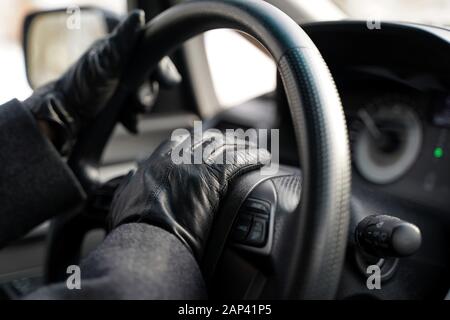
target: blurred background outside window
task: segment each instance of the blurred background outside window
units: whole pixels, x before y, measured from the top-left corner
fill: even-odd
[[[450,0],[333,0],[349,17],[357,19],[374,19],[412,22],[442,26],[450,26]]]
[[[220,104],[225,107],[233,106],[264,94],[272,92],[275,88],[276,82],[276,71],[275,64],[266,54],[240,35],[230,30],[217,30],[206,33],[205,38],[206,50],[214,87]],[[22,26],[24,17],[29,13],[35,10],[62,8],[74,5],[89,5],[98,6],[119,13],[126,13],[127,0],[104,0],[100,1],[90,0],[1,0],[0,8],[0,104],[13,98],[24,99],[31,93],[26,78],[22,48]],[[329,18],[320,16],[326,11],[319,8],[326,3],[334,6],[341,12],[341,16],[351,19],[363,19],[398,20],[446,26],[450,26],[450,0],[301,0],[267,0],[282,7],[289,2],[298,7],[309,5],[313,10],[315,22]]]
[[[26,79],[24,60],[22,48],[22,27],[24,18],[27,14],[37,10],[60,8],[65,8],[75,5],[81,6],[86,5],[94,5],[119,13],[125,13],[127,7],[126,0],[104,0],[100,1],[88,0],[61,0],[57,1],[51,0],[0,0],[0,104],[4,103],[14,98],[21,100],[26,98],[31,94],[31,90]]]
[[[233,106],[274,90],[276,85],[276,68],[272,60],[237,33],[230,30],[216,30],[208,32],[205,36],[205,44],[213,81],[219,103],[224,107]],[[450,26],[450,0],[308,0],[267,0],[281,8],[287,8],[286,2],[294,3],[290,7],[301,6],[308,7],[308,10],[314,14],[314,21],[329,20],[329,15],[322,17],[326,10],[321,10],[321,6],[325,8],[325,2],[329,2],[342,12],[342,16],[349,19],[366,20],[387,20],[404,21],[437,25],[442,26]]]

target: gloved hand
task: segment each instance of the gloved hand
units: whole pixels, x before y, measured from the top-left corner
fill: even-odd
[[[55,146],[64,154],[68,153],[73,145],[81,129],[101,111],[112,97],[116,90],[123,73],[128,64],[145,23],[144,11],[136,11],[131,13],[115,30],[111,35],[94,43],[90,49],[59,79],[36,90],[31,97],[24,101],[24,105],[30,109],[37,119],[49,125],[53,134]],[[154,81],[181,81],[181,77],[174,79],[174,75],[180,77],[172,63],[171,69],[163,68],[161,63],[154,76]],[[136,124],[134,110],[124,110],[121,121],[131,131],[137,131],[133,128]]]
[[[121,76],[129,60],[134,47],[137,41],[145,21],[144,13],[140,11],[134,11],[119,25],[111,35],[94,43],[90,49],[59,79],[36,90],[31,97],[23,102],[25,106],[29,108],[38,120],[46,121],[55,133],[56,138],[55,145],[62,151],[67,151],[73,144],[81,128],[101,111],[114,93],[118,85]]]
[[[136,173],[128,176],[116,192],[108,220],[111,230],[125,223],[141,222],[160,227],[174,234],[193,252],[195,257],[199,260],[203,257],[204,248],[209,235],[214,216],[220,203],[227,191],[230,181],[246,172],[257,169],[270,162],[270,155],[268,151],[249,144],[243,140],[227,141],[222,134],[214,133],[205,133],[201,141],[190,143],[190,138],[182,137],[176,141],[169,141],[160,146],[149,159],[142,163]],[[173,157],[179,154],[182,149],[184,159],[191,159],[195,153],[203,155],[203,164],[187,164],[174,161]],[[232,163],[220,159],[233,159]],[[224,158],[227,153],[229,158]]]

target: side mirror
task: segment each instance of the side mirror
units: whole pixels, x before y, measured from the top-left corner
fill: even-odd
[[[58,78],[97,40],[108,34],[119,22],[119,17],[113,13],[93,7],[82,7],[84,8],[72,7],[74,8],[35,12],[25,17],[23,32],[23,44],[27,78],[31,88],[35,89],[45,84]]]

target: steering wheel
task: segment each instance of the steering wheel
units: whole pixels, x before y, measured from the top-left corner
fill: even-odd
[[[263,267],[255,263],[252,267],[265,279],[259,282],[253,298],[279,298],[330,299],[336,296],[344,261],[349,222],[350,168],[348,139],[342,105],[331,75],[317,48],[303,30],[284,13],[266,2],[257,0],[228,0],[224,1],[200,0],[180,4],[166,11],[148,23],[129,67],[108,107],[84,133],[68,162],[88,194],[92,194],[99,183],[97,174],[102,153],[117,121],[125,100],[139,85],[145,81],[163,57],[168,55],[187,40],[209,30],[221,28],[236,29],[253,37],[269,51],[277,65],[285,89],[293,123],[302,174],[284,167],[275,177],[260,179],[250,174],[237,181],[221,206],[232,213],[219,215],[214,227],[217,231],[211,240],[207,254],[202,266],[208,280],[213,285],[214,274],[220,265],[226,265],[226,256],[222,254],[232,227],[239,218],[239,213],[252,197],[268,208],[267,229],[270,234],[263,246],[239,245],[243,257],[247,253],[252,261],[260,261],[257,255],[264,256],[268,263]],[[47,268],[50,281],[57,280],[62,270],[79,258],[80,246],[85,232],[94,226],[93,220],[79,214],[72,214],[57,219],[53,224]],[[233,201],[228,201],[235,194],[241,195]],[[299,199],[301,191],[301,201],[292,203],[292,199]]]

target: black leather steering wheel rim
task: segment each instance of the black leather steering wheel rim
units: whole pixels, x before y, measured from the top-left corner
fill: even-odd
[[[161,59],[187,40],[206,31],[219,28],[235,29],[246,33],[258,40],[271,54],[276,62],[284,85],[293,121],[303,176],[302,200],[296,215],[295,226],[298,231],[289,245],[290,253],[286,260],[286,284],[281,298],[330,299],[336,295],[345,256],[349,220],[350,168],[348,139],[342,105],[331,75],[318,50],[304,31],[288,16],[268,3],[257,0],[228,0],[224,1],[198,0],[178,5],[161,14],[148,24],[138,47],[132,63],[106,113],[86,131],[69,162],[85,188],[89,189],[96,183],[95,170],[98,166],[101,154],[115,124],[122,104],[129,93],[146,79]],[[94,136],[98,143],[92,142]]]

